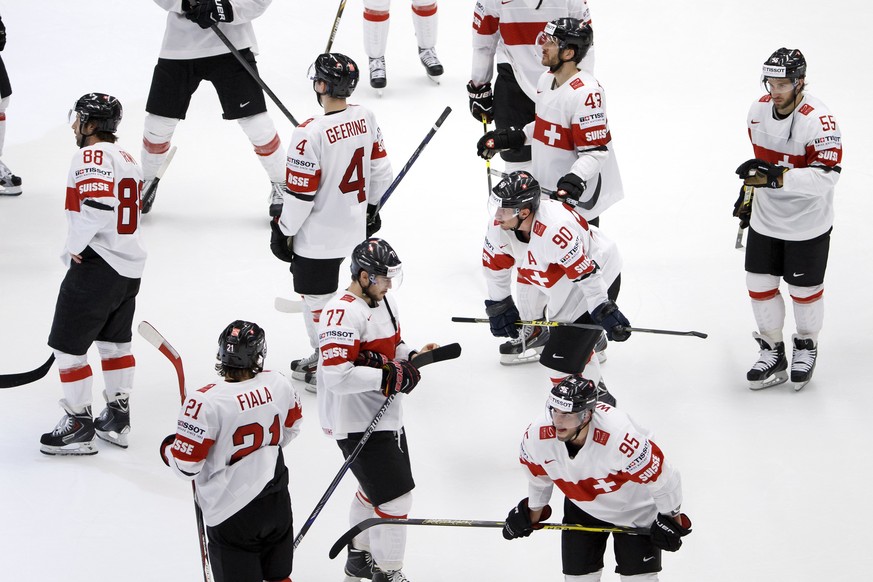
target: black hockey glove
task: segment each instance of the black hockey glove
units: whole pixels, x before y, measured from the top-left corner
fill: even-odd
[[[272,253],[281,261],[290,263],[294,260],[293,247],[293,237],[285,236],[278,225],[278,217],[270,221],[271,233],[270,248]]]
[[[511,295],[500,301],[485,300],[486,312],[489,318],[490,322],[491,333],[496,337],[506,337],[517,338],[519,334],[518,326],[515,323],[520,320],[520,315]]]
[[[366,228],[366,234],[368,239],[381,229],[381,218],[380,218],[378,205],[368,203],[366,217],[367,217]]]
[[[691,521],[686,514],[681,513],[674,518],[668,515],[659,513],[656,518],[651,527],[651,534],[652,543],[657,547],[663,550],[673,552],[677,551],[681,547],[682,543],[681,538],[691,533]]]
[[[484,116],[485,120],[489,123],[493,121],[493,96],[491,83],[487,82],[480,86],[475,86],[471,80],[467,85],[470,112],[475,119],[481,122]]]
[[[2,21],[2,18],[0,18],[0,52],[5,48],[7,38],[5,25]]]
[[[539,520],[535,523],[531,521],[530,510],[528,504],[528,498],[524,498],[517,506],[510,511],[505,521],[502,533],[504,538],[508,540],[529,536],[536,529],[542,529],[540,523],[545,521],[551,516],[552,510],[548,504],[542,508]]]
[[[740,227],[744,229],[748,227],[752,211],[752,200],[755,193],[751,193],[748,201],[745,201],[745,187],[741,187],[738,197],[734,205],[733,212],[733,216],[739,218],[740,223]]]
[[[565,175],[558,181],[556,190],[554,194],[554,198],[575,207],[585,190],[587,185],[579,176],[571,172]]]
[[[363,350],[358,353],[354,363],[355,366],[363,366],[375,368],[381,368],[390,361],[385,355],[371,350]]]
[[[166,448],[174,443],[176,436],[175,434],[170,434],[163,439],[161,443],[159,452],[163,463],[169,467],[169,460],[166,452]]]
[[[783,187],[779,179],[789,169],[784,167],[775,165],[760,159],[755,158],[747,161],[740,165],[736,171],[737,175],[742,179],[747,186],[766,187],[775,189]]]
[[[591,316],[595,322],[603,327],[607,334],[609,341],[614,341],[621,342],[625,341],[630,337],[631,333],[624,328],[630,326],[630,322],[621,312],[615,302],[611,300],[607,300],[592,311]]]
[[[188,19],[195,23],[203,29],[209,29],[213,24],[222,23],[229,23],[233,21],[233,11],[231,0],[201,0],[198,2],[189,2],[190,8],[186,10],[185,15]]]
[[[499,152],[511,149],[519,149],[524,146],[525,138],[524,131],[514,128],[500,129],[490,131],[484,134],[477,142],[477,155],[485,159],[490,159]]]
[[[386,397],[399,392],[408,394],[412,391],[420,380],[420,373],[418,369],[408,361],[389,360],[386,364],[382,366],[382,382],[381,391]]]

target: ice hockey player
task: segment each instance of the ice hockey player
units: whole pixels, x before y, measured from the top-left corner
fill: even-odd
[[[834,188],[840,176],[842,155],[841,132],[835,118],[825,104],[805,91],[806,60],[798,49],[779,48],[764,63],[762,77],[766,94],[751,106],[746,122],[755,157],[738,166],[737,173],[746,185],[754,188],[747,203],[742,188],[733,212],[749,230],[745,259],[746,281],[758,330],[754,335],[760,349],[758,360],[747,373],[750,388],[756,390],[785,382],[788,378],[783,332],[786,306],[779,290],[780,278],[785,280],[792,299],[796,331],[792,338],[793,349],[790,378],[795,390],[800,390],[810,381],[816,364],[818,341],[824,314],[824,279],[834,218]]]
[[[486,306],[494,335],[512,337],[522,309],[528,315],[545,306],[547,318],[555,322],[597,324],[603,327],[610,340],[625,341],[631,334],[624,328],[631,325],[615,304],[620,288],[621,258],[614,243],[586,222],[575,209],[557,200],[541,200],[540,186],[528,172],[512,172],[495,186],[489,201],[489,213],[495,221],[486,238],[483,259],[490,296]],[[555,384],[565,375],[585,371],[587,377],[600,381],[599,362],[590,356],[601,335],[601,331],[567,326],[554,327],[546,340],[537,342],[535,335],[528,347],[542,347],[540,363],[559,375],[552,378]],[[511,296],[506,295],[508,272],[514,263],[518,269],[518,295],[527,301],[519,307],[515,306]]]
[[[149,91],[143,135],[142,162],[145,181],[142,211],[147,214],[154,205],[157,183],[152,183],[158,170],[166,158],[176,126],[186,116],[191,97],[202,80],[212,82],[220,100],[224,119],[237,121],[249,139],[272,184],[270,195],[269,216],[278,216],[281,210],[284,175],[284,151],[272,120],[268,114],[262,89],[211,28],[215,24],[256,71],[257,67],[255,59],[258,49],[251,21],[262,15],[272,0],[153,0],[168,13],[163,42]]]
[[[219,334],[216,369],[221,380],[188,393],[179,413],[176,433],[166,436],[160,448],[161,458],[181,479],[194,481],[206,528],[210,565],[216,582],[259,581],[291,582],[293,551],[293,513],[288,489],[289,477],[281,449],[299,434],[303,412],[296,391],[281,373],[263,370],[267,349],[264,331],[255,323],[236,319]]]
[[[12,91],[7,71],[1,55],[0,58],[0,158],[2,156],[6,130],[6,110],[9,104]],[[0,159],[0,195],[15,196],[22,194],[22,179],[14,174]],[[6,27],[0,17],[0,53],[4,50],[6,43]]]
[[[681,478],[647,431],[625,413],[602,401],[601,394],[594,382],[580,375],[571,375],[551,390],[545,413],[534,420],[523,434],[519,459],[528,476],[528,496],[508,513],[502,535],[508,540],[528,536],[551,516],[549,501],[555,484],[564,495],[563,522],[593,527],[621,527],[650,528],[650,535],[613,534],[616,570],[622,581],[655,582],[661,569],[661,551],[677,551],[691,530],[691,520],[679,509],[682,502]],[[566,582],[600,582],[604,564],[603,559],[609,533],[563,531],[562,536],[562,567]]]
[[[65,413],[53,431],[42,435],[40,451],[49,455],[92,455],[98,452],[93,440],[95,436],[126,449],[130,430],[129,398],[133,385],[135,361],[131,351],[132,323],[146,257],[139,230],[139,202],[142,183],[142,173],[134,158],[116,144],[116,133],[123,114],[121,103],[114,97],[101,93],[89,93],[78,99],[70,113],[71,126],[79,150],[73,157],[67,181],[65,208],[69,227],[62,258],[68,270],[60,287],[48,343],[53,350],[58,365],[64,398],[59,402]],[[95,420],[91,413],[93,376],[87,357],[88,349],[95,341],[100,355],[104,380],[106,407]]]
[[[381,90],[387,85],[386,63],[385,56],[388,32],[391,0],[364,0],[363,27],[365,51],[369,57],[370,85],[374,88]],[[412,0],[413,21],[418,48],[418,55],[428,77],[437,82],[444,70],[435,52],[437,33],[437,0]]]
[[[354,449],[388,396],[397,394],[351,467],[359,484],[350,511],[350,524],[355,525],[368,518],[379,517],[405,518],[411,508],[414,485],[402,409],[403,399],[416,387],[421,375],[414,365],[416,355],[437,348],[437,344],[429,343],[418,351],[411,349],[401,338],[400,316],[397,304],[388,292],[398,287],[402,278],[402,266],[398,256],[387,242],[378,238],[369,238],[358,245],[351,254],[351,282],[347,290],[337,293],[324,308],[319,326],[321,364],[318,369],[318,407],[323,432],[336,441],[346,458]],[[349,548],[345,573],[354,578],[372,578],[373,582],[408,582],[402,570],[406,543],[406,528],[385,527],[368,530],[355,538]]]
[[[483,116],[489,124],[493,120],[497,129],[521,128],[535,119],[536,88],[540,77],[547,69],[542,63],[536,42],[538,34],[551,21],[567,15],[591,26],[591,18],[586,0],[550,0],[546,2],[502,2],[498,0],[478,0],[475,4],[473,19],[471,80],[467,85],[471,115],[481,123]],[[507,150],[500,152],[506,172],[521,170],[531,171],[531,147],[527,145],[520,150]],[[595,47],[591,46],[579,64],[580,68],[593,75]],[[495,60],[497,75],[492,88]]]
[[[326,53],[318,56],[310,70],[313,88],[325,114],[308,119],[295,129],[287,154],[287,176],[284,206],[278,221],[272,223],[271,249],[278,258],[290,262],[295,292],[304,297],[304,321],[312,350],[312,355],[291,362],[292,378],[306,382],[307,391],[315,392],[318,341],[317,328],[322,308],[338,289],[340,265],[360,241],[376,232],[382,224],[377,210],[380,198],[392,181],[393,174],[378,124],[372,112],[365,107],[347,103],[359,80],[359,69],[352,59],[339,53]]]

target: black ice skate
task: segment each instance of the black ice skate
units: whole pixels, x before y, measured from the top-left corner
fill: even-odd
[[[383,571],[378,566],[374,566],[372,582],[409,582],[401,570],[389,570]]]
[[[369,58],[370,82],[371,87],[380,90],[386,87],[387,83],[386,66],[384,55],[383,57]]]
[[[418,51],[421,62],[424,67],[429,78],[436,83],[439,84],[439,77],[444,73],[444,69],[435,52],[435,48],[423,48],[419,47]]]
[[[92,455],[98,452],[93,442],[95,432],[90,406],[86,407],[81,413],[74,413],[64,398],[59,402],[66,413],[61,419],[53,431],[42,435],[40,440],[41,444],[40,451],[48,455]]]
[[[810,381],[816,364],[817,354],[817,347],[813,339],[809,338],[802,338],[795,334],[793,337],[793,352],[790,377],[792,383],[794,383],[794,390],[799,391]]]
[[[350,545],[348,548],[348,555],[344,571],[347,576],[356,580],[364,579],[371,580],[373,577],[373,558],[369,551],[354,548]]]
[[[142,214],[146,214],[150,212],[155,200],[158,182],[155,178],[144,182],[141,199],[141,210]]]
[[[318,350],[309,356],[301,359],[293,360],[290,365],[292,372],[292,379],[304,382],[306,391],[316,394],[316,374],[319,357]]]
[[[270,198],[269,215],[272,217],[276,217],[281,216],[284,203],[284,198],[285,184],[280,182],[273,182],[271,189]]]
[[[116,395],[115,400],[111,401],[107,398],[107,405],[97,418],[94,421],[94,428],[98,437],[103,440],[116,445],[122,448],[127,448],[130,429],[129,396],[118,397],[121,395]]]
[[[758,333],[752,334],[760,346],[759,359],[747,373],[750,389],[758,390],[784,383],[788,380],[787,363],[783,342],[779,342],[772,346],[769,341]]]
[[[21,178],[13,174],[5,164],[0,160],[0,195],[13,196],[19,196],[22,192],[22,182]]]
[[[538,361],[550,334],[548,328],[537,326],[523,326],[518,338],[512,339],[500,345],[499,350],[501,355],[500,359],[500,363],[504,365],[512,365],[521,364]]]

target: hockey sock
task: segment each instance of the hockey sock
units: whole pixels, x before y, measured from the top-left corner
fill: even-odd
[[[143,141],[141,160],[144,180],[153,180],[158,170],[165,159],[170,148],[170,143],[176,127],[180,120],[151,114],[147,114],[144,122]]]
[[[389,26],[389,16],[390,0],[366,0],[364,8],[364,21],[363,25],[364,45],[365,51],[369,58],[376,58],[385,56]]]
[[[565,575],[565,582],[600,582],[601,580],[602,569],[594,572],[582,575]]]
[[[131,352],[131,342],[118,343],[97,341],[96,344],[101,357],[101,364],[103,373],[107,402],[116,400],[119,396],[123,398],[128,396],[132,389],[135,367],[135,360]]]
[[[1,99],[0,100],[0,157],[3,153],[3,149],[5,141],[6,125],[6,110],[8,106],[10,99],[9,95]]]
[[[784,326],[785,314],[785,305],[784,300],[779,291],[779,278],[775,276],[751,273],[747,273],[746,282],[756,323],[760,334],[768,339],[772,345],[783,341],[782,331]]]
[[[92,400],[91,391],[93,380],[92,370],[87,361],[87,355],[73,355],[54,350],[65,400],[73,412],[80,412],[90,405]]]
[[[332,293],[321,295],[303,295],[304,307],[303,317],[306,330],[310,340],[311,347],[315,350],[319,348],[318,335],[318,325],[322,310],[333,295]]]
[[[437,13],[437,3],[429,0],[413,0],[412,4],[413,18],[413,22],[418,46],[422,48],[435,48],[437,37],[437,26],[438,22]]]
[[[351,503],[349,521],[351,526],[356,525],[362,521],[375,517],[374,507],[360,488],[359,488]],[[366,529],[352,540],[352,546],[358,549],[369,551],[371,546],[370,539],[370,529]]]
[[[407,527],[381,527],[372,529],[371,536],[371,553],[377,565],[383,570],[398,570],[402,568],[407,536]],[[383,518],[405,519],[412,506],[412,493],[407,493],[388,502],[379,505],[375,510],[377,516]]]
[[[239,124],[251,142],[257,155],[271,182],[276,183],[285,183],[286,158],[285,153],[281,146],[281,142],[272,120],[266,112],[237,120]]]
[[[803,287],[789,286],[789,292],[793,301],[793,308],[797,333],[804,338],[810,338],[817,344],[817,338],[823,324],[824,309],[823,294],[823,284],[812,287]]]

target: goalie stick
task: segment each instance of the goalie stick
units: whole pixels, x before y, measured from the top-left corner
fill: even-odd
[[[396,393],[387,397],[357,444],[347,458],[306,521],[300,530],[294,541],[294,548],[296,549],[304,536],[310,528],[337,487],[339,483],[370,437],[383,416],[397,395]],[[461,353],[461,347],[458,343],[454,343],[418,354],[411,362],[417,368],[437,362],[458,358]]]
[[[179,388],[181,402],[184,404],[186,395],[184,370],[181,357],[174,347],[148,322],[142,321],[137,328],[140,335],[169,359],[176,372]],[[197,525],[204,582],[212,582],[207,546],[206,532],[201,509],[196,498],[196,484],[192,481],[192,493],[194,497],[195,513]]]
[[[562,322],[543,320],[524,320],[515,322],[516,325],[523,325],[543,327],[575,327],[585,329],[599,330],[603,331],[604,329],[601,325],[593,324]],[[635,332],[684,336],[692,336],[704,339],[708,338],[708,334],[697,331],[681,331],[624,326],[623,329],[630,332]],[[489,318],[451,317],[452,322],[469,323],[490,323]]]
[[[352,527],[336,541],[329,551],[329,557],[333,559],[358,535],[365,530],[378,525],[414,525],[460,527],[489,528],[504,528],[505,521],[492,521],[445,519],[407,519],[385,518],[369,518]],[[594,533],[620,533],[636,535],[650,535],[650,530],[646,528],[618,527],[592,527],[576,524],[541,523],[536,525],[536,529],[589,532]]]
[[[45,362],[37,368],[26,372],[0,375],[0,389],[10,388],[28,384],[36,381],[42,378],[47,374],[53,363],[55,357],[53,352]]]

